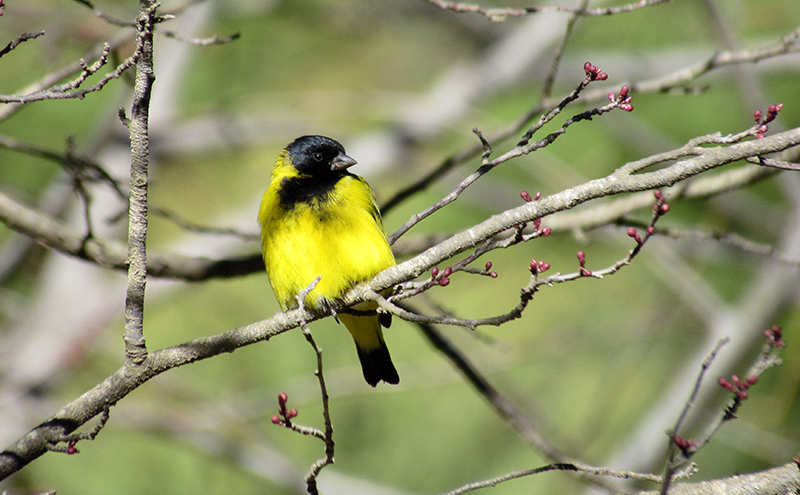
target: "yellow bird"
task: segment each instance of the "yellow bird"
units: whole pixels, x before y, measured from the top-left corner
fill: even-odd
[[[263,257],[273,291],[283,310],[298,306],[296,296],[305,289],[320,275],[320,280],[303,302],[308,308],[322,308],[339,298],[354,285],[370,279],[385,268],[395,265],[395,260],[387,240],[373,191],[364,179],[347,170],[357,162],[347,155],[339,142],[325,136],[303,136],[290,143],[279,155],[273,169],[269,186],[262,199],[258,218],[261,229]],[[380,380],[397,385],[399,378],[383,338],[381,326],[390,327],[391,315],[358,316],[341,312],[337,317],[347,327],[355,342],[365,380],[374,388]],[[360,311],[375,311],[377,303],[356,304],[353,309]]]

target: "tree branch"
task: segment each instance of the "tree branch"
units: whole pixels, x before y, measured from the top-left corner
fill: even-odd
[[[128,245],[128,278],[125,305],[125,331],[124,335],[126,362],[126,366],[138,366],[144,362],[147,352],[143,328],[145,288],[147,273],[146,242],[148,221],[147,217],[148,207],[147,201],[149,156],[149,134],[148,125],[150,97],[155,77],[153,67],[153,27],[156,21],[155,11],[159,5],[152,0],[141,0],[137,24],[139,32],[136,52],[140,54],[138,58],[131,118],[126,123],[130,131],[131,151]]]

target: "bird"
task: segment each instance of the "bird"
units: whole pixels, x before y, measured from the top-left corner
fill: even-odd
[[[318,135],[306,135],[296,139],[284,148],[277,157],[268,186],[261,201],[258,218],[261,231],[262,253],[270,284],[281,308],[285,310],[298,307],[297,295],[304,291],[320,276],[318,283],[304,298],[304,306],[312,310],[328,308],[354,285],[369,280],[384,269],[397,264],[387,239],[373,190],[363,178],[348,171],[357,161],[346,154],[344,147],[334,139]],[[354,305],[355,311],[375,313],[368,316],[341,312],[335,317],[346,327],[353,338],[366,382],[374,388],[381,380],[390,384],[399,384],[399,378],[383,336],[382,326],[388,328],[391,323],[391,314],[376,313],[377,303],[371,300]]]

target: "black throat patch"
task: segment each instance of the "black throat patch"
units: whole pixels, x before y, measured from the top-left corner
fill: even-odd
[[[287,211],[291,211],[299,204],[305,204],[309,207],[317,210],[325,208],[330,200],[330,195],[337,183],[347,175],[353,175],[346,172],[340,172],[331,174],[285,178],[281,182],[280,188],[278,189],[279,201],[281,208]]]

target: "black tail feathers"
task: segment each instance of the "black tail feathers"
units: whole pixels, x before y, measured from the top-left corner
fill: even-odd
[[[390,384],[399,384],[399,376],[392,362],[388,349],[385,345],[367,351],[356,345],[358,354],[361,364],[364,377],[367,383],[373,387],[376,387],[380,380]]]

